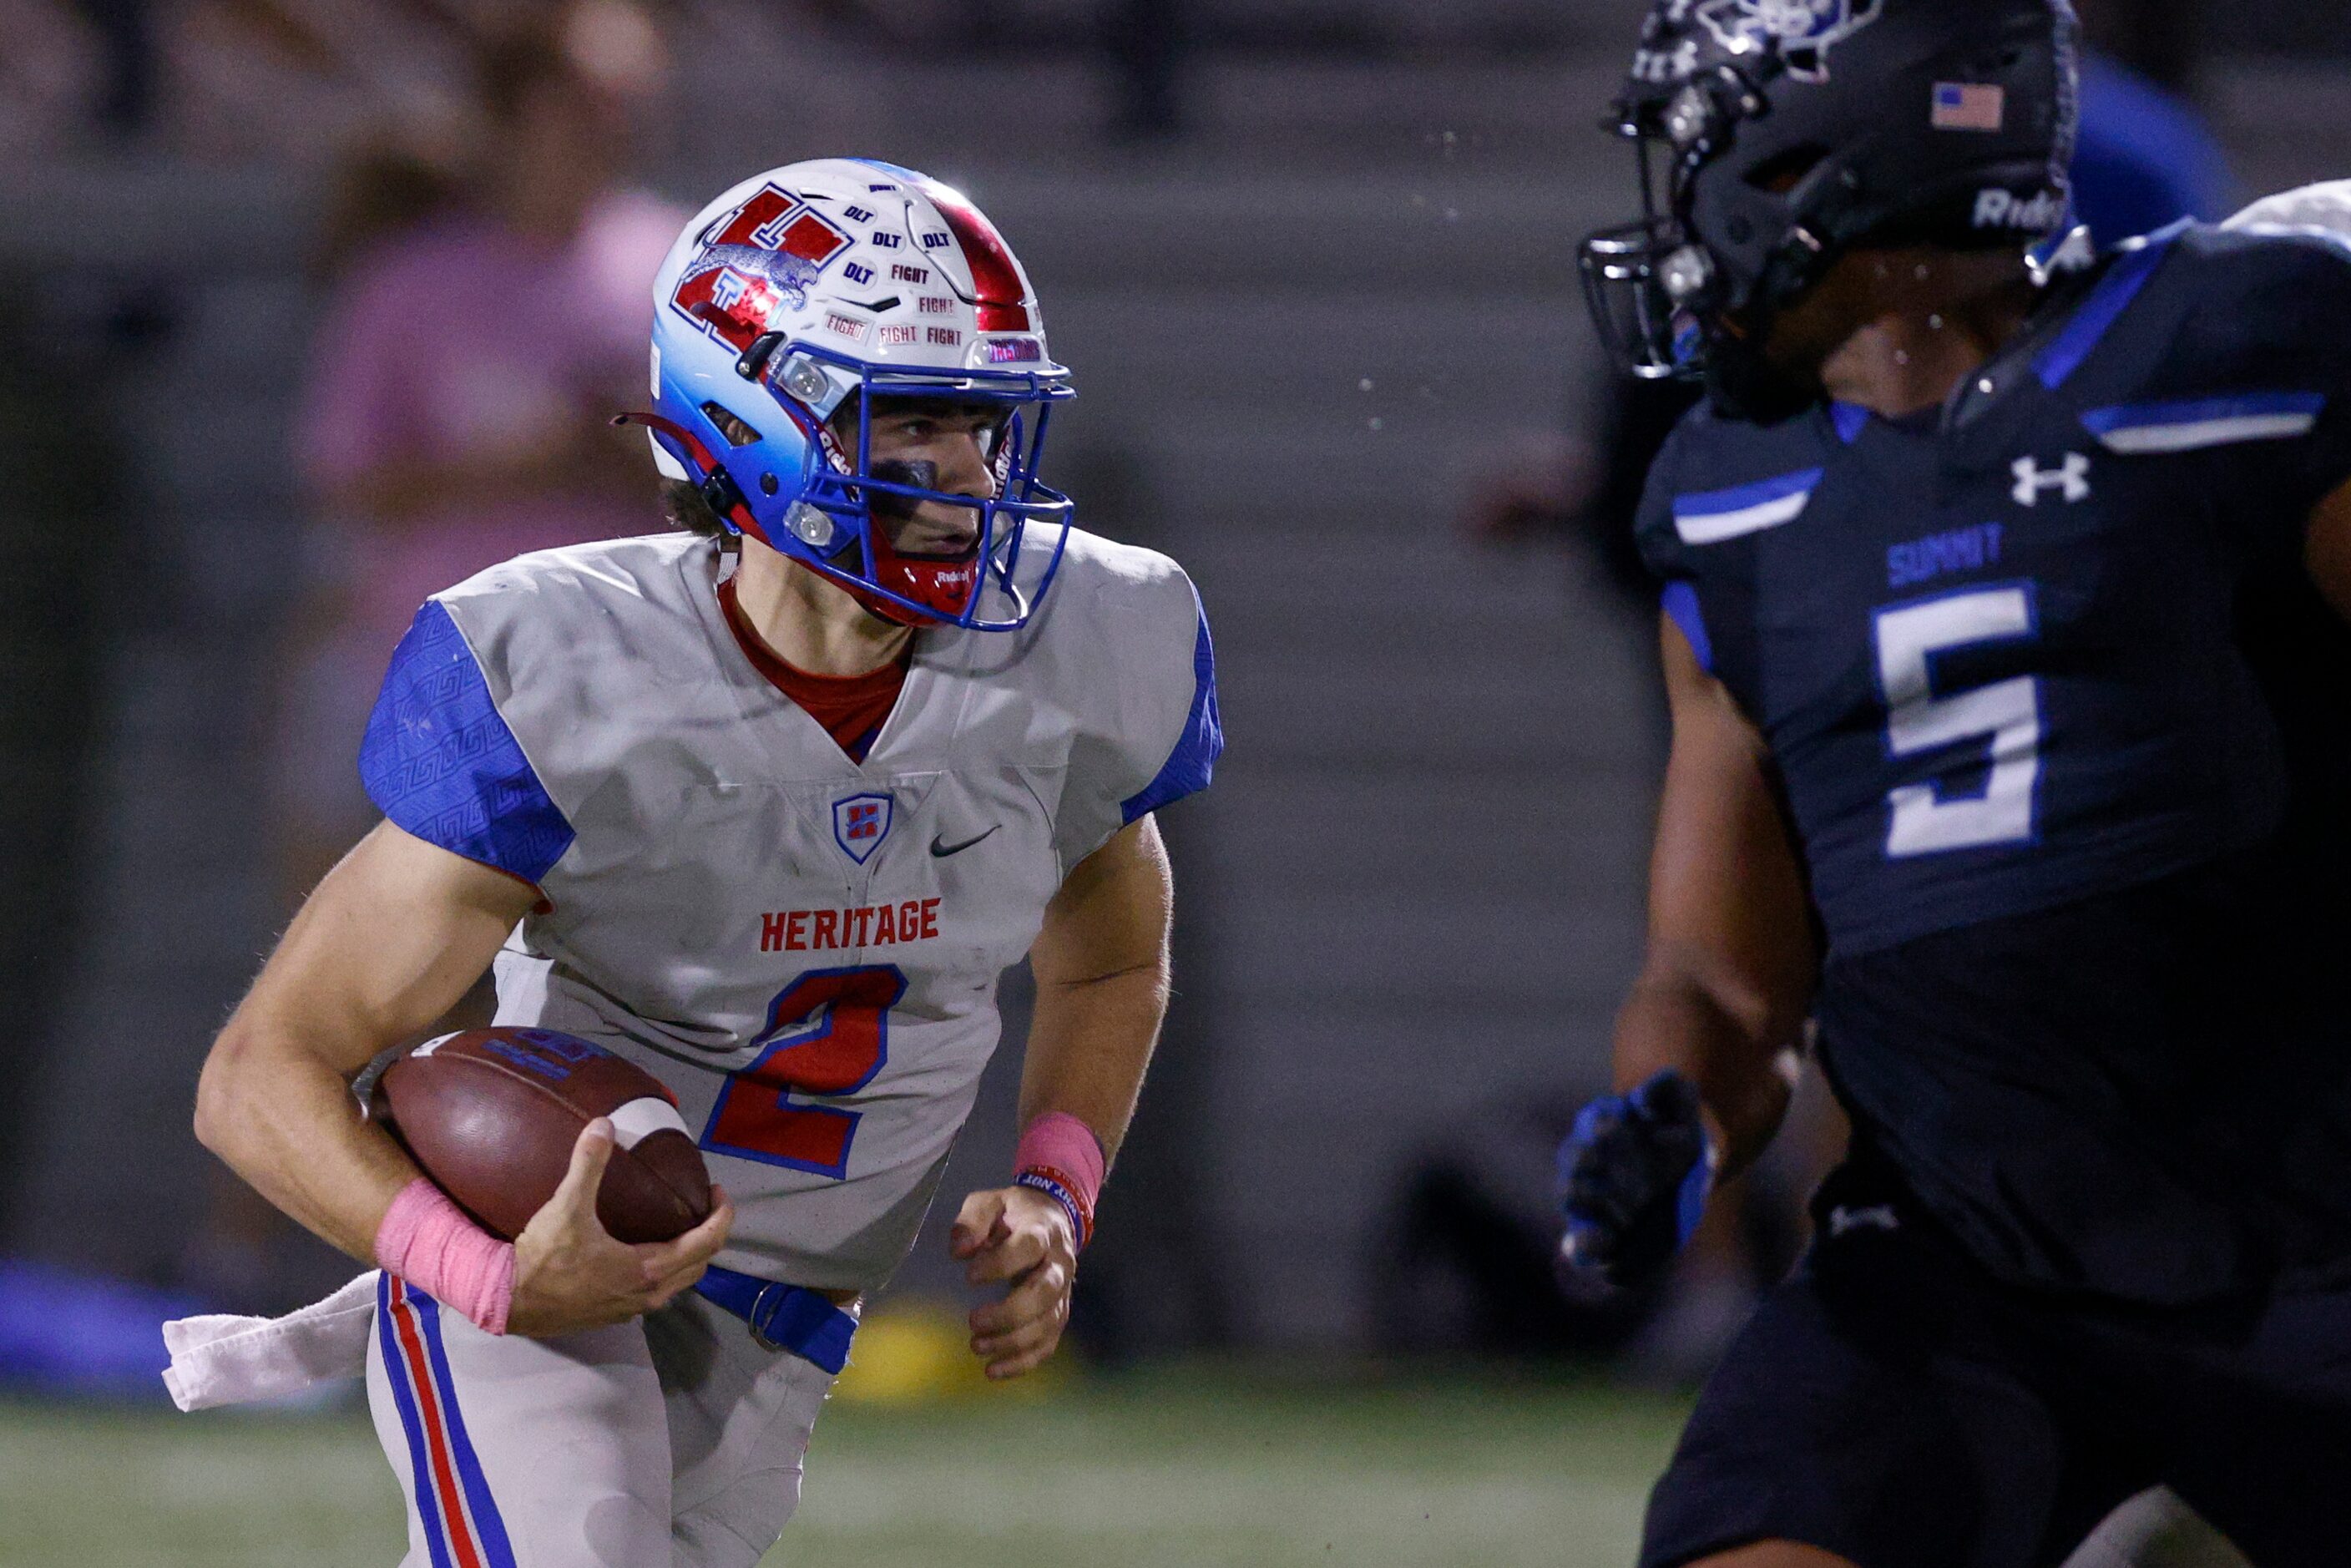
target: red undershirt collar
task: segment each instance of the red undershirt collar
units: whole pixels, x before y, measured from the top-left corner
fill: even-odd
[[[777,690],[816,719],[853,760],[862,761],[894,706],[905,680],[912,655],[911,646],[894,660],[871,672],[841,677],[803,671],[774,653],[758,637],[740,608],[731,577],[717,585],[716,594],[732,635],[751,664]]]

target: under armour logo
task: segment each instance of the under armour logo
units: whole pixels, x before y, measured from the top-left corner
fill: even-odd
[[[1840,1206],[1833,1207],[1828,1217],[1830,1234],[1833,1239],[1858,1228],[1899,1229],[1899,1219],[1891,1205],[1878,1205],[1863,1208],[1855,1208]]]
[[[2030,456],[2018,458],[2011,467],[2016,480],[2011,493],[2017,504],[2029,507],[2036,506],[2042,491],[2061,489],[2064,502],[2072,504],[2086,500],[2093,492],[2087,477],[2091,460],[2084,454],[2068,452],[2061,467],[2043,470]]]

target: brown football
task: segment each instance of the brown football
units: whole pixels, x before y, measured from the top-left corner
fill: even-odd
[[[371,1095],[370,1118],[382,1123],[431,1177],[480,1224],[503,1239],[512,1239],[559,1186],[582,1127],[599,1115],[612,1118],[617,1143],[599,1189],[597,1213],[607,1230],[622,1242],[646,1243],[670,1239],[702,1221],[714,1207],[708,1172],[671,1094],[654,1077],[605,1049],[571,1036],[546,1030],[505,1027],[465,1030],[428,1041],[390,1064]]]

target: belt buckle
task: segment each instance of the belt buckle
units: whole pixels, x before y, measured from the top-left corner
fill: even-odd
[[[766,1281],[757,1294],[746,1320],[752,1337],[757,1344],[771,1352],[789,1352],[791,1347],[774,1342],[765,1332],[765,1323],[772,1321],[772,1313],[767,1311],[771,1292],[788,1292],[794,1288],[781,1281]]]

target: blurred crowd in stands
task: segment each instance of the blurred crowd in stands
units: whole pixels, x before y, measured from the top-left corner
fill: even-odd
[[[483,51],[522,31],[561,35],[571,61],[603,89],[640,94],[658,89],[667,57],[687,61],[689,80],[738,93],[790,92],[823,108],[822,84],[773,67],[831,47],[878,47],[918,55],[1033,47],[1040,41],[1094,50],[1110,82],[1112,135],[1145,139],[1173,133],[1182,122],[1181,70],[1192,39],[1191,0],[1050,0],[1021,6],[1008,0],[0,0],[0,158],[83,155],[109,142],[160,148],[204,162],[326,164],[392,126],[417,150],[454,159],[478,121],[475,91]]]

